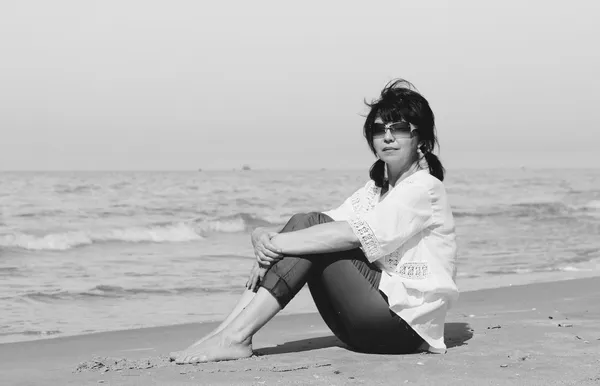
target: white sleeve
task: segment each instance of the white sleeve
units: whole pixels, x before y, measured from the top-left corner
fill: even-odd
[[[372,210],[362,215],[354,215],[347,220],[360,242],[363,251],[368,260],[372,262],[396,250],[412,237],[433,224],[432,192],[427,186],[416,181],[411,181],[392,190],[386,198]]]

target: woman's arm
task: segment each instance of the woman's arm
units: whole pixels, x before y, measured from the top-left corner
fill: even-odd
[[[353,249],[360,246],[360,242],[358,238],[354,233],[350,225],[345,221],[336,221],[317,225],[304,229],[296,231],[277,234],[271,240],[273,244],[281,250],[284,255],[301,255],[342,251]]]

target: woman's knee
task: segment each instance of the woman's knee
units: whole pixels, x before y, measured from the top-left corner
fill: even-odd
[[[298,229],[302,229],[298,227],[302,227],[306,222],[306,214],[304,213],[297,213],[292,216],[288,221],[282,230],[282,232],[289,232]]]
[[[307,215],[307,213],[297,213],[293,215],[292,215],[290,219],[287,221],[290,223],[297,223],[305,221],[305,219]]]
[[[284,228],[284,231],[289,231],[303,229],[322,223],[333,221],[330,217],[322,213],[318,212],[310,212],[308,213],[298,213],[293,215],[288,222]]]

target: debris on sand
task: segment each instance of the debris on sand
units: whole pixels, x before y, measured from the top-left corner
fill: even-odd
[[[161,367],[169,365],[169,357],[162,357],[139,359],[134,360],[123,358],[99,357],[94,357],[93,359],[79,363],[73,371],[75,373],[86,372],[88,371],[104,373],[110,371],[137,370],[143,370],[152,368]]]

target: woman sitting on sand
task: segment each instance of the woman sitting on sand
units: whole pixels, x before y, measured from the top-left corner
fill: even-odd
[[[370,180],[352,195],[338,208],[322,213],[295,214],[278,233],[260,228],[251,234],[257,260],[246,285],[247,289],[229,316],[211,333],[185,350],[170,355],[179,364],[237,359],[252,356],[252,336],[287,305],[306,283],[324,321],[339,339],[354,350],[375,353],[411,353],[421,349],[445,353],[444,324],[447,310],[459,295],[454,280],[456,272],[456,248],[454,222],[443,184],[444,170],[433,150],[437,142],[433,113],[426,99],[414,90],[411,84],[401,79],[386,85],[379,99],[368,105],[370,109],[364,125],[364,135],[372,151],[378,159],[370,169]]]

